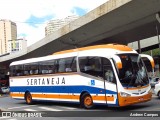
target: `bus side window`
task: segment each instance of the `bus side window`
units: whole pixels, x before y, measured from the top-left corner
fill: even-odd
[[[15,75],[17,76],[21,76],[24,75],[23,72],[23,65],[19,65],[15,67],[15,73],[16,71]]]
[[[58,62],[58,67],[59,65],[58,70],[59,73],[64,72],[65,72],[65,59],[61,58],[63,59],[60,59]]]
[[[80,57],[79,59],[79,63],[80,71],[85,73],[88,74],[98,77],[103,77],[103,73],[102,68],[101,58],[99,57]]]
[[[55,68],[56,65],[55,64],[56,60],[54,58],[53,60],[49,60],[44,62],[39,62],[39,74],[51,74],[56,73]]]
[[[24,75],[29,75],[30,69],[29,70],[29,66],[30,65],[26,64],[24,66]]]
[[[70,58],[65,58],[59,59],[58,64],[58,72],[76,72],[77,70],[76,64],[76,60],[75,57],[68,57]]]
[[[15,76],[15,66],[10,66],[10,76]]]
[[[76,62],[76,57],[69,57],[71,58],[67,58],[65,61],[65,68],[66,72],[76,72],[77,71]]]
[[[38,73],[38,67],[39,67],[38,63],[31,63],[33,64],[28,63],[30,64],[25,64],[24,67],[24,75],[37,75]]]
[[[29,75],[29,73],[26,69],[26,71],[24,71],[24,75]]]

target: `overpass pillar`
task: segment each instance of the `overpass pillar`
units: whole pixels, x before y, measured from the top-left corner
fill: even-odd
[[[158,24],[156,26],[156,30],[158,39],[159,51],[160,49],[160,44],[159,31],[160,19],[160,13],[159,11],[156,15],[156,20],[157,18]],[[160,53],[159,54],[160,56]]]
[[[138,40],[138,49],[140,55],[141,53],[141,47],[140,40]]]
[[[156,28],[158,40],[159,49],[160,51],[160,43],[159,32],[158,25],[156,25]],[[159,52],[159,54],[160,54],[160,53]]]

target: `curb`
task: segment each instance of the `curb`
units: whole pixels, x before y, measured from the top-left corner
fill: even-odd
[[[8,111],[6,110],[8,109],[1,108],[0,107],[0,112]]]
[[[8,97],[10,95],[4,94],[5,95],[0,94],[0,98],[4,97]]]

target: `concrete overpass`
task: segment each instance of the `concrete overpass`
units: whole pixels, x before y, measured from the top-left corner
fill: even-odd
[[[152,37],[146,39],[140,40],[141,51],[143,52],[144,51],[152,50],[152,49],[160,47],[159,46],[159,44],[158,37],[156,36]],[[139,47],[138,49],[138,41],[134,41],[136,42],[129,43],[128,46],[138,51]]]
[[[7,65],[11,62],[17,60],[48,55],[61,50],[75,48],[75,44],[78,47],[95,44],[110,43],[118,43],[125,44],[146,38],[154,36],[157,34],[155,28],[157,24],[159,30],[160,29],[160,25],[159,25],[155,16],[160,10],[160,0],[111,0],[98,7],[87,14],[58,30],[34,44],[28,47],[26,51],[22,51],[18,53],[0,57],[0,65]]]

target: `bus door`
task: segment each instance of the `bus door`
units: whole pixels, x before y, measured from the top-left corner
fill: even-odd
[[[104,81],[105,96],[106,102],[108,106],[118,106],[117,92],[118,92],[117,90],[116,79],[115,75],[113,71],[113,69],[111,65],[111,62],[109,66],[109,63],[108,65],[104,65],[103,67]]]

